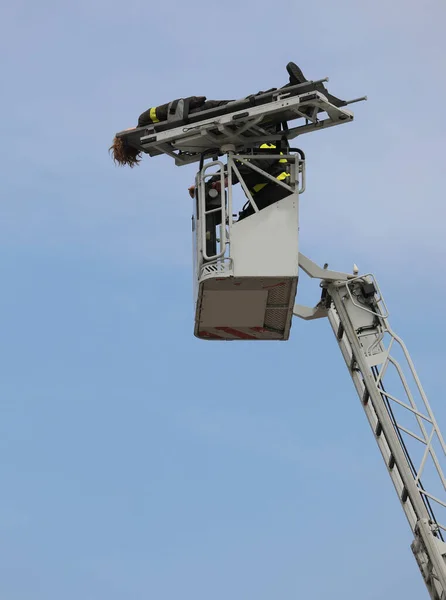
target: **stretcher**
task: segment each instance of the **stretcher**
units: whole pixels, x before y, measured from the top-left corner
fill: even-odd
[[[344,107],[367,98],[363,97],[347,101],[342,100],[330,94],[324,85],[328,78],[315,81],[311,81],[250,96],[210,110],[189,112],[186,100],[179,100],[174,113],[169,115],[168,120],[147,126],[119,132],[116,136],[123,139],[128,145],[152,157],[165,154],[173,158],[177,166],[200,161],[205,156],[215,157],[222,156],[228,147],[235,148],[236,153],[261,144],[293,139],[300,135],[319,129],[324,129],[353,120],[353,113]]]

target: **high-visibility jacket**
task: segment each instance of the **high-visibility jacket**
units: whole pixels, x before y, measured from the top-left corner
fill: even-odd
[[[257,193],[265,187],[271,183],[267,181],[265,182],[259,183],[253,186],[250,191],[253,195]],[[290,173],[286,171],[281,171],[277,176],[276,174],[276,179],[282,181],[286,181],[290,177]],[[274,149],[277,147],[273,144],[264,143],[259,147],[262,149]],[[285,164],[289,164],[288,163],[287,159],[279,159],[277,162],[277,166]],[[283,151],[279,153],[283,156]]]

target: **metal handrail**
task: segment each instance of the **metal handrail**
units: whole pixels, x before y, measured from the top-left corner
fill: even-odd
[[[225,223],[226,223],[226,210],[225,187],[225,166],[223,162],[217,160],[206,164],[201,170],[200,174],[198,194],[200,212],[203,217],[201,220],[201,247],[203,258],[207,261],[223,257],[226,251],[227,239]],[[217,212],[220,212],[222,225],[220,239],[220,252],[210,256],[206,253],[206,216]],[[206,176],[206,171],[215,166],[219,166],[220,180],[220,206],[215,209],[206,210],[206,179],[210,177],[215,177],[218,173],[218,171]]]

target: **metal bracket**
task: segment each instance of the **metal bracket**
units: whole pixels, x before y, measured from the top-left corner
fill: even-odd
[[[301,253],[299,253],[299,266],[309,277],[319,279],[323,282],[347,281],[356,277],[356,275],[352,275],[345,273],[328,270],[327,266],[321,267],[315,263],[310,259]],[[293,315],[304,320],[313,320],[327,317],[328,313],[328,309],[322,300],[314,307],[308,307],[303,305],[295,304],[293,311]]]
[[[341,272],[331,271],[326,268],[322,268],[307,257],[301,253],[299,253],[299,265],[302,269],[309,277],[331,282],[340,280],[341,281],[346,281],[355,278],[356,276]]]
[[[294,304],[293,315],[308,321],[327,317],[328,313],[328,309],[322,305],[321,301],[313,308],[302,305]]]

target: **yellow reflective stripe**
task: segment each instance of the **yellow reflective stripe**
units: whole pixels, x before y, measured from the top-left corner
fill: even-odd
[[[252,193],[257,193],[267,185],[269,184],[267,183],[259,183],[254,186],[251,190]],[[276,179],[282,181],[290,177],[290,173],[284,172],[283,172],[277,176]]]
[[[255,193],[259,192],[262,189],[267,185],[269,185],[266,183],[262,183],[254,185],[251,191]]]
[[[266,186],[269,184],[267,183],[259,183],[252,187],[251,192],[252,193],[257,193]],[[281,180],[282,181],[289,177],[290,177],[290,173],[285,172],[281,172],[276,178],[277,180]],[[273,144],[272,144],[265,143],[260,146],[260,148],[268,148],[273,149],[277,147]],[[279,159],[278,163],[288,163],[287,159]],[[279,154],[283,155],[283,151]]]
[[[150,111],[149,115],[152,122],[152,123],[156,123],[160,121],[159,120],[156,115],[156,107],[152,107],[151,109],[150,107]]]
[[[277,147],[273,144],[269,144],[265,143],[261,145],[260,148],[267,148],[274,149]],[[286,163],[288,162],[287,159],[279,159],[278,163],[279,162],[282,163]],[[280,152],[281,155],[283,155],[283,152]]]

